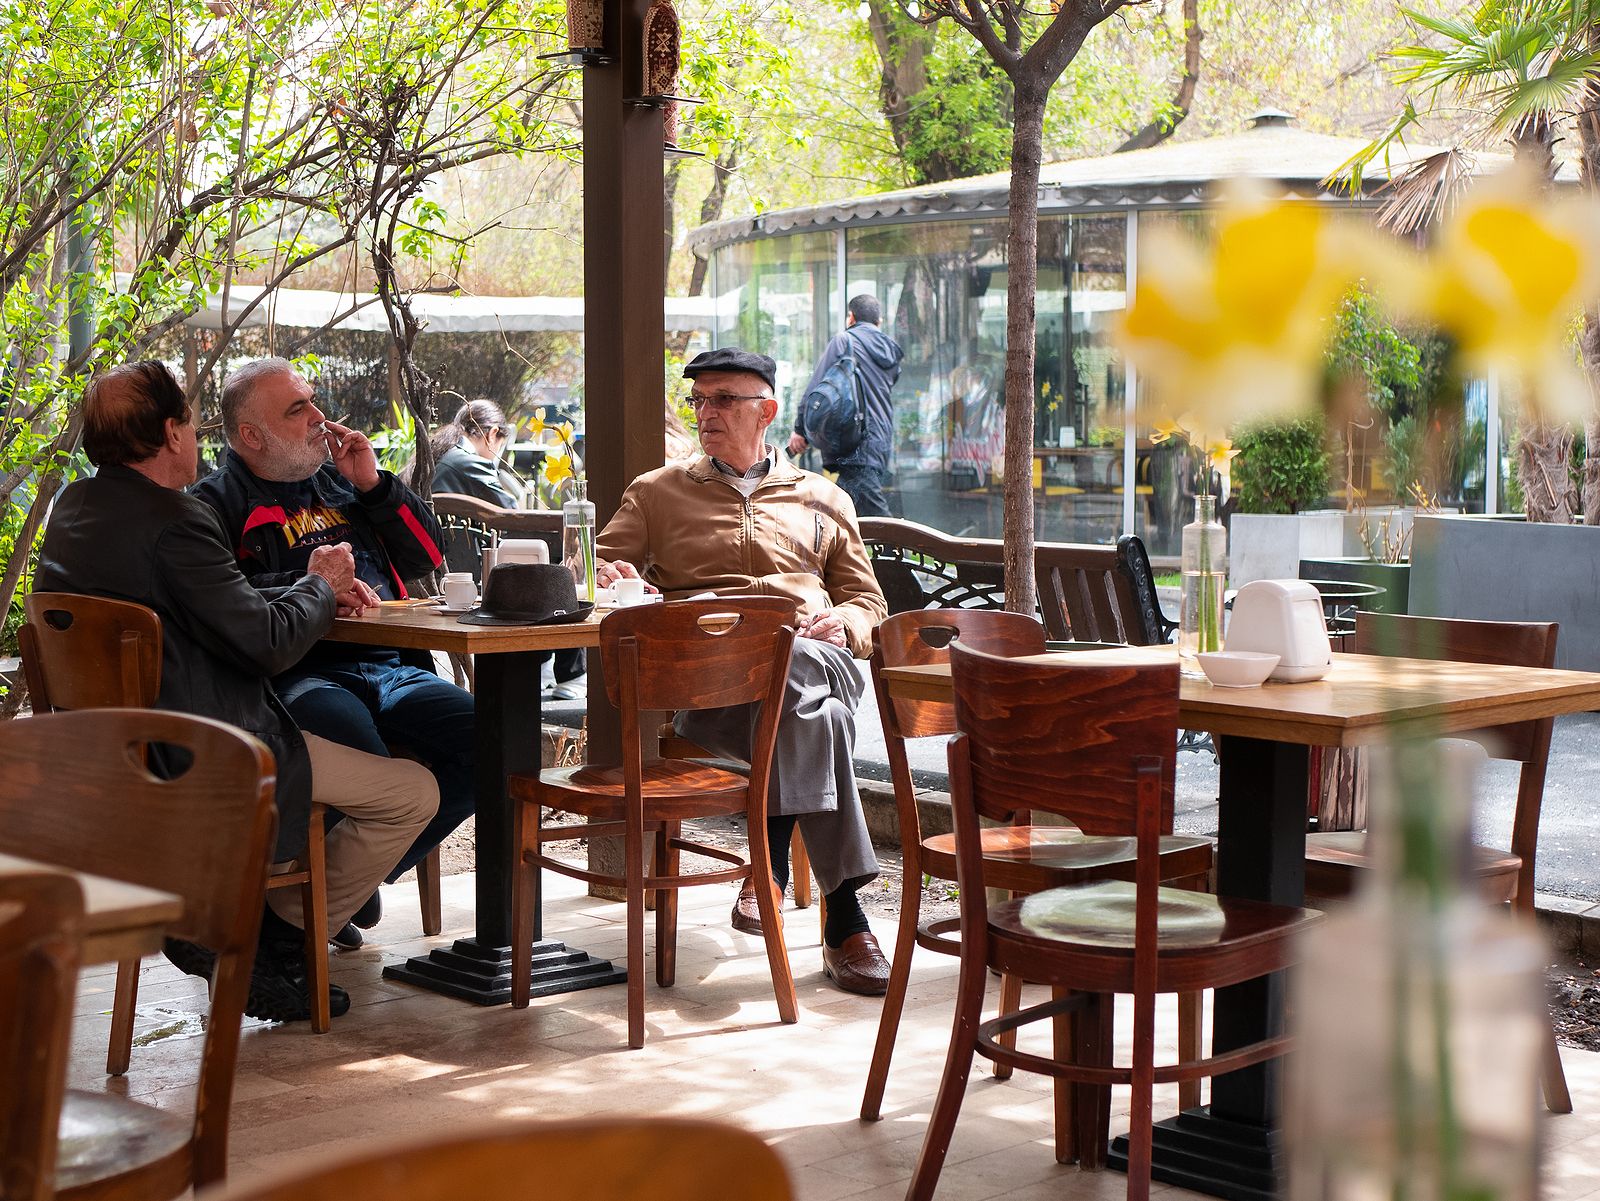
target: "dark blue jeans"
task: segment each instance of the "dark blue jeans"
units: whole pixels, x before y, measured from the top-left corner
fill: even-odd
[[[837,484],[852,500],[858,517],[887,517],[892,516],[882,489],[882,472],[877,468],[867,465],[847,465],[838,468]]]
[[[376,755],[387,756],[389,744],[418,756],[435,775],[441,794],[438,811],[386,878],[390,883],[412,868],[476,809],[473,785],[474,696],[428,671],[394,661],[320,664],[312,670],[289,672],[275,680],[275,687],[297,724],[306,732]]]

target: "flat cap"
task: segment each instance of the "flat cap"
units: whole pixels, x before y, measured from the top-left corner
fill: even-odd
[[[747,351],[736,347],[726,347],[700,353],[683,368],[684,378],[694,379],[703,372],[740,372],[753,374],[764,380],[769,388],[775,389],[776,364],[774,359],[766,355]]]

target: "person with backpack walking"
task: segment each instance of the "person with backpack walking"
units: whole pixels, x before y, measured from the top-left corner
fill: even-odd
[[[787,447],[791,456],[798,456],[809,445],[818,449],[826,469],[837,472],[837,484],[854,502],[857,516],[891,516],[882,488],[890,465],[894,425],[891,392],[899,376],[904,355],[901,347],[881,330],[882,306],[875,295],[864,293],[849,299],[845,329],[828,342],[802,398]]]

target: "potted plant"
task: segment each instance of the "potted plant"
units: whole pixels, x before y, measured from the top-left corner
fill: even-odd
[[[1326,497],[1330,460],[1326,445],[1326,426],[1320,415],[1292,421],[1259,424],[1241,429],[1234,443],[1239,452],[1232,468],[1237,500],[1230,519],[1231,581],[1234,588],[1256,579],[1294,578],[1301,559],[1319,555],[1336,555],[1343,552],[1343,513],[1318,507]]]

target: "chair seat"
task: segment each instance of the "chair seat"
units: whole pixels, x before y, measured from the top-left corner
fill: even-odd
[[[743,775],[691,760],[661,760],[644,764],[641,790],[647,817],[657,820],[675,820],[744,811],[749,782]],[[513,800],[541,804],[601,820],[620,820],[623,814],[624,778],[622,766],[583,766],[545,770],[538,776],[512,775],[507,788]]]
[[[1131,882],[1111,880],[1083,886],[1050,889],[990,907],[991,965],[1003,971],[1027,965],[1026,979],[1097,992],[1133,991],[1135,887]],[[1230,898],[1180,889],[1159,889],[1157,991],[1180,991],[1223,986],[1286,967],[1292,962],[1291,940],[1322,918],[1317,911]],[[1062,974],[1054,981],[1039,976],[1039,964],[1054,961]]]
[[[56,1182],[58,1194],[81,1190],[160,1162],[184,1150],[193,1132],[193,1119],[113,1095],[70,1090],[65,1094],[59,1126]],[[175,1193],[185,1187],[181,1170]]]
[[[1346,896],[1354,891],[1358,873],[1373,868],[1367,845],[1368,831],[1331,831],[1308,835],[1306,842],[1306,893],[1307,897],[1332,898]],[[1493,903],[1508,903],[1515,896],[1522,863],[1521,857],[1511,852],[1474,844],[1469,863],[1483,897]]]
[[[1013,826],[985,828],[981,833],[986,874],[991,886],[1027,891],[1113,879],[1132,879],[1137,856],[1134,837],[1085,835],[1075,826]],[[1210,839],[1188,836],[1166,836],[1160,839],[1161,878],[1175,880],[1204,875],[1210,870],[1214,853]],[[956,878],[955,840],[953,833],[928,837],[921,842],[924,871],[940,879]]]

